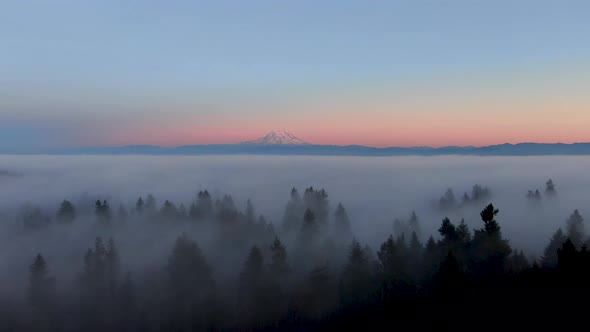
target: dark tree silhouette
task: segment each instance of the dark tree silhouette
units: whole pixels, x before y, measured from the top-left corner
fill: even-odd
[[[558,263],[557,250],[562,247],[566,240],[567,240],[567,236],[563,232],[560,227],[553,235],[549,243],[544,250],[544,254],[541,260],[541,265],[547,268],[551,268],[556,267]]]
[[[266,313],[270,311],[271,305],[276,304],[277,298],[274,296],[277,292],[273,284],[269,283],[264,266],[264,261],[262,253],[258,247],[254,246],[251,250],[240,274],[239,291],[239,315],[242,323],[250,327],[266,325]]]
[[[145,209],[148,213],[153,214],[155,214],[157,210],[157,205],[155,197],[151,194],[148,194],[145,204]]]
[[[136,203],[135,208],[136,212],[141,213],[143,212],[145,204],[142,197],[139,197]]]
[[[301,242],[309,244],[313,243],[317,238],[318,233],[319,229],[316,219],[315,215],[309,208],[305,212],[299,236]]]
[[[46,330],[48,331],[56,328],[54,318],[54,314],[56,301],[55,286],[55,280],[49,276],[47,265],[43,256],[39,253],[35,258],[29,270],[28,298],[32,311],[32,329],[40,331]]]
[[[39,207],[28,204],[25,204],[20,210],[17,216],[17,223],[22,226],[24,230],[40,230],[46,228],[50,223],[50,219],[44,215]]]
[[[442,296],[447,297],[455,297],[460,290],[460,288],[464,286],[465,278],[463,270],[460,264],[451,251],[449,251],[446,257],[441,263],[437,274],[438,290]]]
[[[274,277],[281,280],[288,275],[291,271],[287,261],[287,252],[285,247],[277,236],[273,243],[270,247],[271,255],[271,262],[269,265],[269,270]]]
[[[411,232],[416,234],[417,238],[422,236],[422,230],[420,224],[419,219],[415,211],[412,211],[408,222],[408,226]]]
[[[471,197],[471,201],[479,202],[488,198],[491,196],[491,192],[488,188],[478,184],[475,184],[472,189]]]
[[[95,214],[100,222],[104,224],[108,224],[110,222],[111,218],[111,211],[107,201],[105,199],[102,203],[100,200],[97,200],[95,204]]]
[[[30,267],[29,278],[29,286],[28,290],[29,302],[34,309],[40,311],[46,311],[50,309],[54,299],[55,284],[55,280],[49,276],[48,268],[44,257],[40,254],[38,254]]]
[[[171,324],[177,329],[185,330],[198,328],[203,329],[206,325],[206,317],[203,316],[212,302],[215,294],[215,283],[213,278],[211,269],[209,265],[197,244],[190,239],[184,234],[177,238],[172,253],[168,259],[168,263],[166,267],[168,292],[167,308],[170,313]]]
[[[386,279],[389,280],[407,279],[406,257],[403,249],[401,249],[391,235],[381,246],[377,253],[377,256],[381,264],[382,271]]]
[[[76,217],[76,211],[74,205],[68,200],[64,200],[61,204],[59,209],[57,213],[57,220],[63,223],[68,223],[73,222]]]
[[[456,228],[451,222],[448,218],[444,218],[438,230],[439,233],[442,237],[444,242],[451,244],[453,244],[457,242],[459,238],[459,236]]]
[[[340,241],[347,241],[349,244],[353,237],[350,224],[350,220],[346,210],[343,205],[339,203],[335,212],[334,217],[334,236]]]
[[[317,222],[319,227],[323,227],[327,224],[329,212],[329,207],[328,194],[324,189],[316,190],[312,187],[308,187],[304,192],[303,201],[307,209],[309,209],[313,212],[316,217]]]
[[[303,216],[305,210],[303,202],[297,190],[293,188],[290,195],[290,200],[287,204],[284,215],[283,220],[283,230],[286,232],[291,232],[300,229]]]
[[[507,258],[512,251],[507,240],[502,238],[501,229],[495,218],[499,211],[491,203],[484,208],[480,214],[481,218],[484,223],[484,228],[480,230],[476,230],[474,234],[473,247],[474,270],[476,270],[476,274],[483,275],[497,275],[502,273]]]
[[[244,265],[240,278],[241,282],[248,286],[256,285],[257,283],[261,282],[264,274],[264,270],[263,257],[261,252],[258,247],[254,246],[251,249],[248,257]]]
[[[577,209],[569,216],[566,222],[567,232],[567,236],[572,242],[576,248],[580,248],[583,243],[584,243],[585,237],[584,220]]]
[[[213,202],[211,197],[208,191],[204,190],[198,192],[196,201],[192,203],[189,209],[189,217],[194,220],[199,220],[207,218],[211,216],[213,212]]]
[[[552,180],[553,179],[548,179],[546,183],[545,194],[551,196],[551,195],[555,195],[557,193],[556,190],[555,186]]]
[[[160,215],[166,220],[174,220],[178,218],[179,218],[179,213],[177,208],[173,203],[168,200],[165,200],[164,204],[161,209],[160,211]]]
[[[456,229],[458,240],[461,244],[466,245],[470,243],[471,241],[471,232],[465,222],[463,218],[460,224],[459,225]]]
[[[462,197],[462,203],[465,204],[469,203],[470,202],[470,198],[467,192],[465,192]]]
[[[499,210],[494,208],[493,204],[489,204],[480,214],[481,218],[484,223],[484,227],[483,231],[489,234],[495,234],[499,232],[500,228],[498,224],[495,219],[495,216],[498,214]]]
[[[221,200],[217,200],[215,204],[215,208],[217,212],[217,219],[224,224],[230,224],[235,223],[238,219],[239,214],[233,199],[231,195],[225,194]]]
[[[366,302],[371,294],[371,285],[372,281],[371,268],[369,260],[359,243],[355,240],[353,240],[347,263],[342,274],[340,289],[341,299],[345,305],[358,305]]]
[[[261,215],[257,218],[252,202],[248,201],[243,211],[237,210],[231,195],[221,196],[214,205],[208,192],[199,192],[188,212],[174,201],[164,201],[160,210],[150,210],[140,197],[128,219],[125,205],[120,206],[111,226],[71,224],[77,210],[71,202],[63,201],[56,215],[62,226],[51,225],[40,209],[30,205],[16,213],[19,228],[5,227],[5,238],[14,235],[17,240],[46,248],[54,235],[100,235],[86,253],[82,270],[75,282],[65,283],[57,290],[42,254],[35,257],[28,276],[6,275],[1,280],[14,282],[14,291],[5,287],[0,298],[0,331],[232,331],[275,330],[298,331],[377,329],[386,326],[429,330],[481,325],[481,312],[493,318],[484,321],[489,325],[515,326],[525,323],[532,329],[543,328],[553,321],[567,331],[570,318],[583,313],[577,302],[590,296],[590,253],[587,249],[583,218],[577,209],[567,219],[565,232],[559,229],[554,233],[538,263],[520,250],[513,249],[502,235],[497,209],[491,203],[480,212],[482,226],[471,231],[464,220],[455,224],[445,217],[438,228],[439,241],[430,236],[424,246],[421,241],[417,214],[413,211],[409,218],[397,220],[394,231],[379,247],[377,252],[353,239],[349,247],[342,244],[351,236],[349,215],[340,203],[334,211],[330,234],[322,225],[316,212],[328,207],[327,193],[309,187],[303,200],[294,189],[285,213],[285,228],[277,230]],[[210,264],[198,245],[185,234],[177,237],[167,261],[153,246],[167,241],[180,228],[204,240],[212,259]],[[57,258],[55,274],[71,280],[66,246],[52,254],[67,253]],[[94,205],[96,218],[101,221],[111,220],[107,201],[99,200]],[[80,199],[80,217],[90,213],[95,198]],[[476,184],[469,202],[475,203],[490,193]],[[532,321],[518,313],[524,307],[545,319]],[[471,214],[471,208],[456,203],[451,215]],[[64,245],[78,243],[68,236]],[[541,212],[550,212],[551,204],[546,204]],[[26,290],[27,304],[19,290]],[[533,198],[541,193],[530,191]],[[200,222],[188,223],[189,217]],[[138,257],[148,262],[134,262]]]
[[[306,281],[306,287],[302,294],[302,298],[297,308],[302,311],[306,318],[315,320],[325,318],[330,311],[337,305],[338,299],[338,290],[335,286],[335,280],[327,264],[322,264],[313,268],[310,272]]]
[[[454,208],[456,205],[456,201],[455,196],[453,191],[450,187],[440,199],[439,202],[439,207],[444,210]]]

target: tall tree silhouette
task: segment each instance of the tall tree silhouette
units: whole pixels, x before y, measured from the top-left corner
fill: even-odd
[[[145,209],[148,213],[152,215],[156,213],[157,209],[157,203],[155,198],[152,194],[148,194],[145,204]]]
[[[557,193],[556,190],[555,186],[552,180],[553,179],[548,179],[546,183],[545,194],[550,195],[554,195]]]
[[[304,203],[307,209],[309,209],[313,212],[316,217],[316,220],[320,228],[324,227],[327,223],[329,212],[329,205],[328,196],[327,192],[323,189],[316,190],[312,187],[310,187],[305,190],[303,198]]]
[[[471,241],[471,232],[465,222],[463,218],[459,225],[456,229],[458,240],[461,244],[466,245]]]
[[[439,201],[439,207],[444,210],[445,209],[450,209],[455,207],[456,203],[455,195],[454,194],[453,190],[449,187]]]
[[[135,207],[136,212],[141,214],[143,212],[145,204],[143,198],[140,196],[137,201]]]
[[[347,305],[353,304],[356,305],[366,302],[371,292],[371,286],[372,282],[371,277],[371,269],[368,258],[357,240],[353,240],[349,255],[348,261],[342,274],[341,281],[340,290],[342,301]]]
[[[398,246],[398,245],[391,235],[381,246],[377,253],[377,256],[381,264],[382,271],[386,280],[391,281],[389,280],[407,279],[407,266],[406,258],[403,251]]]
[[[235,223],[238,219],[239,214],[232,196],[227,194],[220,199],[216,201],[215,205],[217,217],[217,220],[224,224],[231,224]]]
[[[169,200],[165,200],[165,201],[160,211],[160,215],[166,220],[174,220],[178,218],[179,217],[179,213],[177,208],[174,203],[170,202]]]
[[[287,254],[286,247],[283,245],[278,237],[275,237],[274,243],[270,246],[271,256],[271,262],[269,265],[269,269],[272,275],[276,278],[280,280],[290,273],[291,271],[287,261]]]
[[[49,275],[47,264],[44,258],[41,254],[38,254],[30,267],[29,274],[29,287],[28,289],[29,301],[32,307],[36,310],[49,310],[52,304],[53,304],[55,287],[55,280],[51,277]]]
[[[107,201],[105,199],[102,203],[100,200],[97,200],[95,204],[95,214],[100,222],[104,224],[108,224],[110,222],[111,218],[111,212],[110,207]]]
[[[213,202],[211,196],[207,190],[199,191],[197,195],[197,199],[191,205],[189,209],[189,217],[194,220],[199,220],[204,219],[210,217],[213,211]]]
[[[296,188],[292,188],[290,195],[290,199],[286,206],[284,215],[283,219],[283,223],[282,228],[287,232],[291,232],[300,229],[304,212],[305,210],[302,199],[298,192]]]
[[[61,204],[59,209],[57,213],[57,220],[64,223],[71,223],[76,217],[76,211],[74,205],[68,200],[64,200]]]
[[[335,212],[334,217],[334,234],[335,238],[339,241],[350,243],[353,237],[350,224],[350,220],[346,210],[343,205],[339,203]]]
[[[258,246],[252,247],[240,274],[239,291],[239,315],[242,323],[249,327],[261,326],[265,325],[265,313],[269,311],[273,303],[272,295],[276,294],[271,291],[264,267],[264,260],[262,254]]]
[[[491,203],[480,212],[481,219],[484,223],[484,228],[480,230],[476,230],[474,234],[473,245],[473,251],[475,262],[474,268],[479,275],[496,275],[502,272],[504,268],[505,261],[512,251],[507,240],[502,238],[501,229],[495,218],[499,211]]]
[[[46,262],[44,258],[40,253],[35,258],[29,270],[28,299],[32,309],[33,309],[32,323],[35,330],[51,330],[54,326],[53,317],[54,307],[56,303],[55,292],[55,281],[49,274]]]
[[[168,309],[171,314],[171,320],[176,329],[184,330],[197,328],[202,329],[204,326],[206,317],[202,316],[210,304],[214,296],[214,290],[215,284],[210,266],[201,251],[198,245],[183,234],[176,239],[172,253],[168,259],[168,263],[166,267],[168,291]]]
[[[465,279],[463,269],[451,251],[449,251],[446,257],[441,263],[437,274],[438,290],[443,297],[456,297],[464,285]]]
[[[416,234],[416,235],[419,239],[422,235],[422,230],[420,224],[419,219],[415,211],[411,211],[410,217],[408,221],[408,225],[411,232]]]
[[[573,244],[576,248],[580,248],[583,243],[584,243],[585,237],[584,220],[577,209],[569,216],[566,222],[567,232],[567,237],[571,240]]]
[[[564,233],[561,228],[558,228],[551,238],[549,243],[545,249],[541,261],[542,265],[547,268],[551,268],[556,267],[558,263],[557,250],[564,244],[567,239],[567,237]]]
[[[303,221],[300,232],[299,237],[302,242],[312,244],[317,238],[317,234],[319,230],[315,215],[310,209],[307,209],[304,214]]]

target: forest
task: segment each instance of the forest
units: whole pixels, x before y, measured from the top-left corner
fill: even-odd
[[[330,202],[327,190],[310,187],[303,190],[291,189],[282,220],[272,223],[256,211],[254,203],[248,200],[244,209],[239,209],[230,194],[215,197],[206,190],[199,191],[187,206],[166,200],[160,203],[152,194],[139,197],[133,206],[114,204],[106,199],[88,199],[75,203],[67,199],[57,204],[55,214],[48,214],[33,205],[26,206],[3,230],[3,238],[46,243],[60,249],[51,253],[35,252],[18,254],[20,264],[27,267],[25,272],[4,262],[2,270],[12,277],[1,282],[13,291],[3,291],[0,300],[0,331],[191,331],[214,330],[295,330],[299,331],[398,328],[471,330],[478,328],[538,328],[553,325],[562,328],[584,323],[585,302],[590,294],[590,239],[584,231],[584,220],[577,209],[571,212],[547,243],[542,256],[535,258],[513,246],[502,234],[502,206],[494,206],[492,191],[485,186],[474,185],[473,190],[457,199],[451,188],[434,204],[443,214],[470,204],[481,209],[479,227],[469,228],[464,220],[442,219],[436,234],[424,234],[418,211],[392,222],[390,234],[383,234],[382,242],[375,246],[359,242],[352,231],[350,219],[344,204]],[[552,180],[548,180],[542,195],[538,188],[527,192],[526,197],[534,210],[536,200],[556,198],[558,193]]]

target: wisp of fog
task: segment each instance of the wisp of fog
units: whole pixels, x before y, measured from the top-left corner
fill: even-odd
[[[410,232],[402,229],[413,222],[411,238],[425,244],[431,235],[436,240],[441,239],[440,222],[447,217],[457,226],[462,220],[471,231],[482,228],[481,210],[491,203],[500,210],[496,218],[516,255],[522,250],[531,262],[538,260],[552,235],[560,227],[565,229],[567,219],[576,208],[583,217],[589,213],[586,198],[590,196],[590,179],[585,175],[590,167],[590,157],[555,156],[547,157],[482,157],[460,156],[408,157],[204,156],[30,156],[2,155],[0,163],[0,297],[22,300],[27,286],[26,276],[31,266],[31,259],[39,253],[50,263],[51,273],[59,282],[58,286],[65,295],[81,279],[97,251],[109,252],[97,238],[116,247],[125,273],[133,279],[146,299],[158,298],[147,290],[160,286],[165,265],[169,269],[175,253],[183,248],[195,251],[189,241],[195,241],[211,266],[213,277],[220,286],[217,297],[232,299],[239,286],[235,280],[243,277],[242,266],[277,258],[271,244],[279,236],[285,245],[293,272],[301,277],[329,260],[334,274],[344,265],[352,238],[364,246],[367,258],[376,261],[375,252],[390,235],[409,239]],[[312,240],[305,224],[316,219],[327,224],[336,219],[344,220],[346,232]],[[216,217],[200,215],[199,205],[208,201]],[[76,212],[75,220],[65,224],[56,221],[60,213],[65,220],[73,207]],[[296,229],[288,231],[287,220],[295,214]],[[245,255],[253,247],[260,248],[260,253],[252,249],[245,264]],[[144,205],[153,209],[150,215],[145,212]],[[246,226],[237,225],[234,220],[242,220]],[[306,205],[310,212],[295,207]]]

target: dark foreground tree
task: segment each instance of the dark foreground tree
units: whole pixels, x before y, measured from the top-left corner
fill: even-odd
[[[577,209],[569,216],[566,222],[567,233],[567,237],[572,241],[573,245],[577,248],[581,248],[581,247],[585,240],[585,235],[584,220]]]
[[[29,270],[28,299],[32,309],[32,321],[33,329],[41,331],[49,331],[55,328],[55,307],[56,302],[55,293],[55,280],[50,277],[46,261],[42,255],[38,254],[35,258]]]
[[[291,273],[291,269],[287,261],[287,253],[286,248],[277,236],[270,248],[271,254],[271,262],[269,265],[269,270],[272,275],[278,280],[282,281],[287,275]]]
[[[169,314],[169,322],[170,326],[180,330],[203,329],[207,327],[210,320],[210,310],[213,306],[215,295],[215,284],[210,266],[201,251],[198,245],[183,234],[176,241],[171,255],[170,255],[166,269],[167,275],[167,282],[168,296],[167,306]]]
[[[347,263],[342,274],[340,288],[341,300],[344,305],[359,305],[367,302],[371,295],[372,279],[372,273],[369,260],[358,241],[353,240]]]

